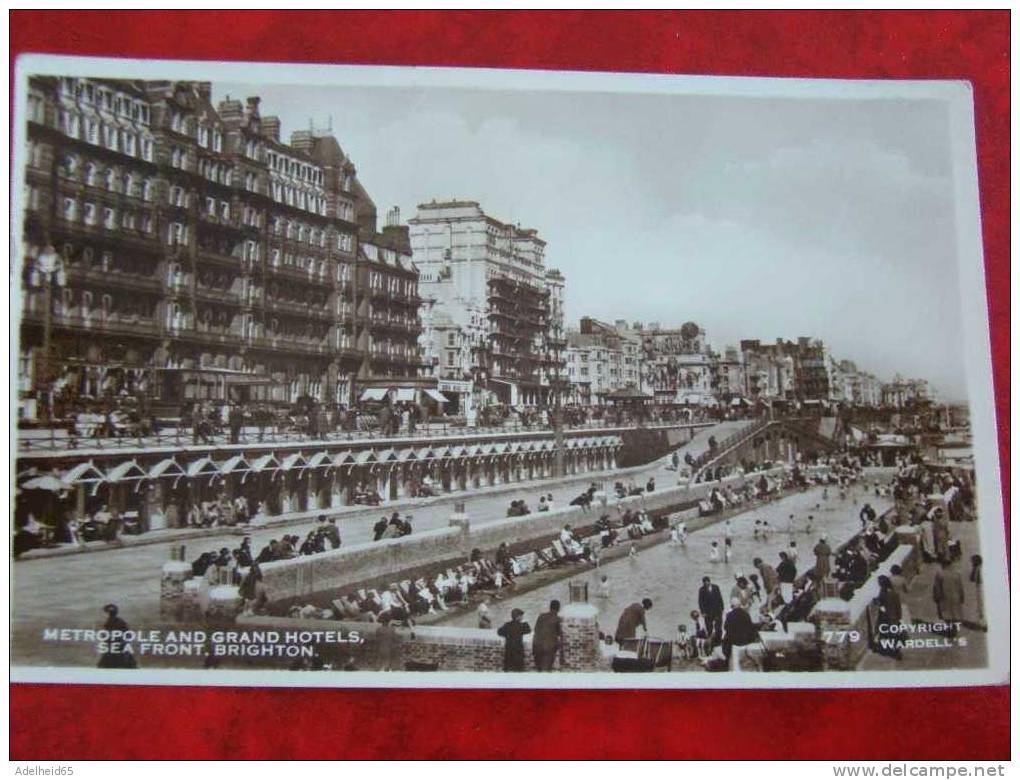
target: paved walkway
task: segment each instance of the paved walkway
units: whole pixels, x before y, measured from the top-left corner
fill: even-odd
[[[950,523],[951,534],[962,542],[962,560],[956,563],[957,569],[964,581],[965,597],[963,613],[965,625],[955,640],[950,642],[950,646],[918,647],[903,649],[901,660],[868,651],[857,668],[869,671],[967,669],[984,667],[987,663],[987,634],[976,627],[982,623],[977,615],[975,586],[968,581],[970,555],[978,551],[978,521]],[[922,564],[922,570],[912,581],[905,601],[914,623],[934,623],[940,621],[933,598],[933,580],[938,564]],[[943,636],[927,631],[909,634],[909,638],[943,640]]]
[[[89,554],[36,558],[27,557],[14,563],[12,597],[12,661],[24,664],[84,664],[81,647],[41,642],[43,627],[93,628],[103,622],[102,605],[113,602],[120,606],[121,614],[132,628],[159,627],[158,604],[161,566],[170,555],[171,540],[152,544],[117,547],[98,543],[102,547]],[[658,461],[643,467],[599,474],[578,475],[564,480],[530,482],[498,487],[485,492],[459,493],[436,499],[424,499],[411,510],[415,531],[447,526],[454,502],[464,501],[472,522],[488,522],[504,517],[511,498],[524,498],[534,512],[539,495],[553,492],[555,504],[564,505],[597,478],[608,479],[631,476],[642,484],[654,474],[660,487],[674,484],[677,476]],[[358,507],[356,513],[341,515],[339,523],[344,545],[371,541],[373,522],[395,510],[392,505],[369,509]],[[236,547],[241,539],[233,529],[211,529],[213,533],[188,542],[186,556],[191,561],[204,551]],[[249,529],[255,551],[284,532],[283,527]],[[289,524],[285,530],[303,538],[312,527],[317,513],[309,513]],[[91,649],[85,648],[86,658],[91,658]]]

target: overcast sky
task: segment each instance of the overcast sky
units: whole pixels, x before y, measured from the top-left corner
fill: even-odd
[[[928,378],[944,398],[965,398],[948,123],[945,104],[933,101],[792,99],[390,88],[360,89],[214,83],[214,98],[261,95],[261,113],[280,115],[283,135],[332,119],[332,128],[382,215],[398,204],[405,222],[421,201],[452,198],[476,200],[495,218],[535,228],[547,242],[547,264],[565,273],[568,323],[586,314],[602,319],[700,323],[716,350],[746,338],[814,336],[824,339],[837,359],[849,358],[886,380],[895,373]]]

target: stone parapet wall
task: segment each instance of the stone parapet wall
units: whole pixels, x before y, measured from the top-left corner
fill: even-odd
[[[389,667],[395,671],[405,670],[408,664],[421,668],[433,667],[438,671],[455,671],[490,672],[503,670],[504,641],[494,630],[445,626],[420,626],[413,629],[396,628],[397,639]],[[380,625],[372,623],[312,620],[272,617],[239,617],[234,626],[235,630],[317,631],[337,631],[349,637],[356,631],[360,641],[349,643],[313,643],[317,656],[336,670],[351,664],[361,671],[377,669],[383,664],[377,637]],[[561,671],[595,671],[599,669],[600,657],[596,609],[588,604],[566,604],[562,610],[564,644]],[[238,663],[248,668],[288,668],[289,660],[263,657],[242,659]],[[527,667],[532,668],[530,634],[524,642]]]
[[[414,533],[410,536],[360,544],[316,554],[262,564],[263,584],[270,602],[276,604],[289,604],[323,594],[386,578],[391,582],[428,566],[440,567],[463,562],[474,548],[490,555],[504,540],[513,548],[542,546],[558,535],[565,523],[580,528],[594,524],[602,512],[643,508],[653,513],[673,510],[705,498],[712,488],[720,486],[740,486],[759,477],[758,473],[747,476],[731,476],[719,482],[662,488],[648,494],[610,501],[606,509],[597,503],[587,510],[569,506],[559,507],[547,512],[537,512],[521,517],[505,518],[477,525],[460,520],[452,527]],[[777,474],[779,469],[765,473]]]

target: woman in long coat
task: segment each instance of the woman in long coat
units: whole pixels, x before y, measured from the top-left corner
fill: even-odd
[[[944,558],[941,563],[941,568],[935,573],[933,588],[933,598],[938,608],[941,619],[950,624],[954,624],[962,620],[962,608],[964,601],[964,589],[962,579],[950,560]],[[950,625],[947,633],[951,636],[956,634],[956,625]]]
[[[499,628],[497,633],[506,640],[504,655],[504,671],[522,672],[526,670],[525,654],[523,640],[524,636],[532,632],[530,625],[522,620],[524,612],[518,608],[514,608],[511,613],[511,620]]]

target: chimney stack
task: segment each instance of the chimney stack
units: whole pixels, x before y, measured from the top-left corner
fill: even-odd
[[[280,127],[281,125],[279,117],[273,116],[262,117],[261,124],[262,132],[265,137],[279,143],[280,139]]]

